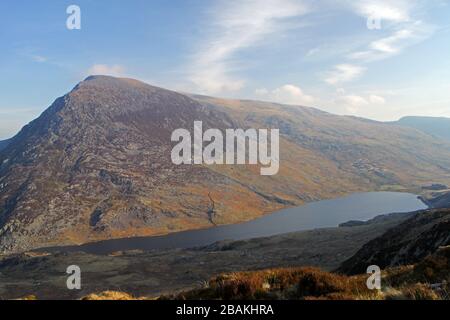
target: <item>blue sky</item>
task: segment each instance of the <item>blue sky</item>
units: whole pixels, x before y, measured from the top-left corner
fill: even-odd
[[[445,0],[225,0],[132,0],[128,1],[114,0],[35,0],[9,0],[0,2],[0,139],[12,136],[24,125],[37,116],[58,97],[69,91],[80,81],[90,74],[104,74],[136,78],[152,84],[176,90],[224,97],[254,99],[312,106],[334,113],[361,116],[379,120],[393,120],[405,115],[450,116],[450,2]],[[81,30],[68,30],[66,8],[73,3],[81,8]],[[368,19],[374,25],[381,28],[368,28]]]

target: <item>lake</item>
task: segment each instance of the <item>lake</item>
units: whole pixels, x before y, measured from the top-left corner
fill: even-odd
[[[337,199],[320,201],[293,208],[285,209],[248,222],[238,224],[221,226],[211,228],[173,233],[168,235],[148,237],[143,237],[109,240],[81,245],[56,248],[46,248],[41,251],[59,251],[70,252],[79,251],[97,254],[107,254],[112,252],[138,249],[143,250],[183,248],[189,248],[208,245],[218,241],[229,240],[242,240],[307,230],[322,228],[336,227],[340,224],[352,220],[367,221],[379,215],[393,213],[409,212],[426,209],[426,205],[413,194],[388,192],[355,193],[349,196]]]

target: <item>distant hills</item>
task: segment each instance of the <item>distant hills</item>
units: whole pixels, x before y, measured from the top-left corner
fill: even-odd
[[[410,116],[399,119],[401,120],[392,123],[396,124],[411,127],[422,131],[426,133],[434,136],[440,138],[450,141],[450,118],[438,117],[420,117]]]
[[[450,144],[414,129],[352,117],[334,115],[311,108],[253,101],[229,100],[208,97],[190,96],[151,86],[135,80],[100,76],[93,76],[80,83],[68,94],[59,98],[38,118],[22,129],[12,140],[8,148],[0,152],[0,252],[17,252],[45,246],[77,244],[105,239],[163,234],[177,231],[245,221],[287,207],[361,191],[388,190],[417,190],[422,186],[434,183],[450,185]],[[261,177],[257,166],[232,166],[174,165],[171,161],[171,135],[174,129],[183,128],[192,131],[195,120],[203,122],[204,128],[280,128],[280,173],[275,176]]]

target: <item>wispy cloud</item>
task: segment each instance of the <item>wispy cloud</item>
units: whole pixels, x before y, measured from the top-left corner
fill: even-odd
[[[419,0],[363,0],[359,1],[341,0],[341,3],[345,3],[352,13],[368,21],[376,21],[381,29],[373,30],[367,30],[368,39],[366,43],[342,56],[343,62],[328,72],[324,78],[325,82],[332,85],[338,85],[355,80],[368,70],[372,62],[383,60],[399,55],[407,48],[424,40],[431,36],[434,30],[433,26],[420,18],[420,9],[423,2]],[[360,113],[363,107],[367,108],[373,105],[386,105],[386,100],[382,95],[358,93],[354,94],[345,94],[345,89],[340,89],[341,93],[337,93],[334,103],[352,114]]]
[[[213,30],[198,46],[191,62],[190,72],[190,80],[197,91],[209,94],[215,94],[223,92],[240,90],[244,85],[246,81],[233,73],[237,68],[236,54],[243,49],[262,44],[268,36],[284,30],[290,26],[286,23],[289,19],[300,16],[308,12],[308,8],[304,4],[302,0],[229,0],[220,2],[210,13],[211,22],[208,29]]]
[[[272,101],[285,104],[296,105],[309,105],[315,101],[315,99],[313,96],[305,94],[303,90],[299,87],[291,84],[287,84],[280,87],[270,91],[264,88],[255,90],[255,94],[259,97]]]
[[[368,46],[367,50],[354,52],[349,55],[349,59],[357,60],[368,63],[373,61],[382,60],[399,54],[408,47],[409,47],[428,38],[433,33],[434,27],[419,20],[403,25],[397,30],[393,30],[391,34],[385,37],[372,41]]]
[[[341,64],[336,66],[335,66],[333,70],[327,73],[324,80],[329,84],[334,85],[340,84],[351,81],[355,79],[361,75],[365,70],[365,68],[357,65],[347,64]]]
[[[18,55],[34,62],[43,63],[49,62],[51,60],[46,55],[42,54],[40,49],[39,48],[29,47],[20,47],[16,49],[18,54]]]
[[[417,0],[365,0],[363,1],[353,1],[351,5],[355,13],[366,19],[376,19],[380,21],[381,32],[383,32],[384,36],[376,40],[370,42],[365,50],[353,52],[349,56],[350,59],[360,60],[363,62],[368,62],[385,59],[401,53],[406,48],[428,38],[433,34],[434,28],[432,25],[416,17],[417,13],[421,6],[421,1]]]

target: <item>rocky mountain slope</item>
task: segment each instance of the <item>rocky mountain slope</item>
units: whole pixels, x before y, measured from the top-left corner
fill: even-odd
[[[10,140],[2,140],[4,141],[0,141],[0,151],[4,149],[8,145],[9,141]]]
[[[0,153],[0,252],[16,252],[38,247],[79,243],[112,238],[152,235],[248,220],[284,207],[359,191],[382,190],[415,190],[420,186],[432,183],[450,184],[450,145],[416,130],[357,118],[337,116],[309,108],[250,101],[237,101],[185,95],[154,87],[135,80],[97,76],[87,78],[66,95],[60,98],[37,119],[22,129]],[[275,176],[259,176],[259,166],[174,166],[170,160],[172,131],[181,127],[192,131],[195,120],[203,121],[204,128],[280,128],[280,173]]]
[[[394,123],[400,125],[411,127],[417,129],[434,136],[450,141],[450,118],[438,117],[415,117],[411,116],[409,117],[405,117]]]
[[[339,271],[346,274],[360,274],[365,272],[368,266],[373,265],[377,265],[381,268],[392,267],[402,265],[414,264],[433,254],[441,248],[450,245],[450,209],[437,209],[420,212],[413,217],[386,232],[385,234],[369,242],[365,245],[351,258],[343,263]]]

